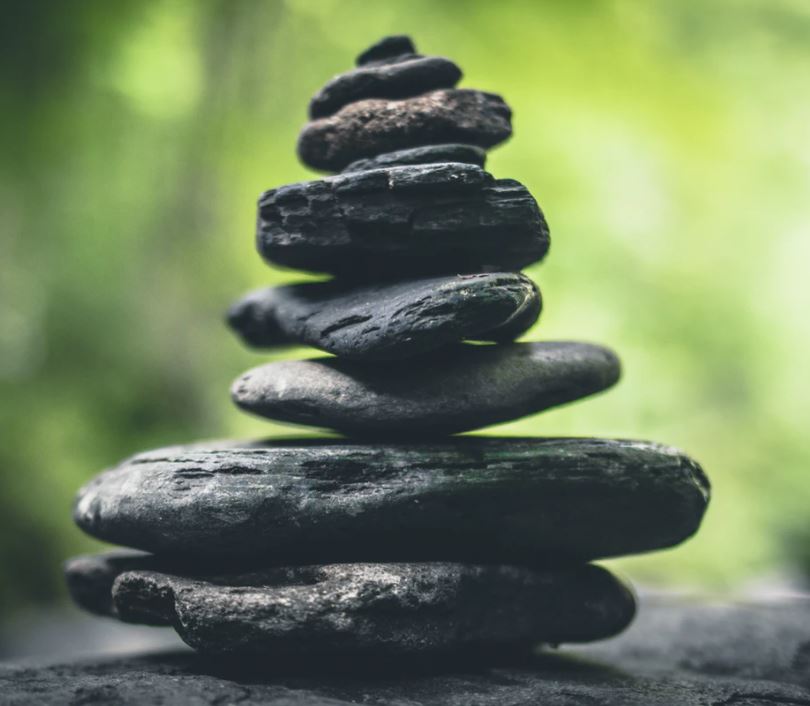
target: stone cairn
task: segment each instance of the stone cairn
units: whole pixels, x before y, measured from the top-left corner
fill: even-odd
[[[202,652],[273,657],[492,655],[530,650],[534,645],[590,641],[615,635],[631,623],[636,603],[630,588],[591,560],[671,547],[696,532],[709,499],[709,484],[700,466],[678,451],[655,443],[587,438],[507,438],[452,435],[531,414],[602,391],[617,382],[620,362],[607,348],[576,342],[512,342],[538,319],[542,301],[534,283],[518,271],[546,255],[549,231],[535,200],[520,183],[484,172],[485,151],[511,136],[510,109],[498,95],[456,87],[462,71],[448,58],[420,56],[407,36],[387,37],[360,54],[355,69],[334,78],[312,99],[297,149],[304,164],[338,175],[269,190],[259,200],[257,247],[268,263],[331,275],[330,281],[262,289],[245,297],[229,310],[229,324],[252,347],[309,344],[335,356],[268,363],[244,374],[232,387],[237,406],[269,419],[332,429],[348,437],[179,446],[136,455],[94,479],[77,494],[75,521],[96,538],[138,549],[69,560],[65,571],[72,596],[84,609],[128,622],[173,626],[187,643]]]

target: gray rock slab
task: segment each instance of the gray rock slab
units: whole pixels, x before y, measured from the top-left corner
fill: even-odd
[[[411,98],[399,99],[370,98],[348,104],[332,115],[309,122],[301,131],[298,142],[298,155],[303,163],[317,170],[339,172],[353,161],[400,149],[440,143],[461,142],[489,149],[507,139],[511,134],[511,110],[499,95],[468,89],[451,89],[434,90]]]
[[[635,614],[635,600],[631,591],[605,569],[590,565],[541,571],[511,566],[481,566],[453,563],[355,563],[274,568],[240,574],[190,575],[153,569],[150,556],[142,559],[142,568],[121,567],[120,556],[83,557],[67,564],[68,583],[96,583],[95,593],[108,593],[107,603],[112,603],[110,614],[127,622],[172,625],[188,645],[207,653],[253,653],[267,656],[368,654],[382,656],[496,652],[502,649],[530,649],[538,643],[586,642],[615,635],[628,625]],[[89,561],[108,565],[107,571],[88,571]],[[93,612],[102,612],[102,604],[90,606]]]
[[[507,342],[522,334],[537,320],[541,307],[539,291],[531,280],[517,273],[499,273],[430,278],[385,284],[359,286],[340,282],[310,283],[262,289],[251,293],[233,305],[228,312],[228,323],[250,346],[271,347],[293,343],[309,345],[340,356],[357,359],[395,360],[408,358],[463,340]]]
[[[295,440],[171,447],[137,455],[92,479],[78,494],[73,516],[81,529],[102,540],[210,566],[307,564],[355,561],[447,561],[545,566],[653,550],[678,544],[697,531],[709,499],[709,482],[698,464],[673,448],[645,442],[586,439],[537,439],[461,437],[443,441],[402,444],[365,444],[336,439]]]
[[[393,362],[322,358],[272,362],[247,371],[232,384],[231,395],[237,405],[248,412],[282,422],[325,428],[363,437],[434,437],[477,429],[529,415],[603,391],[619,380],[620,362],[608,348],[573,341],[491,345],[462,345],[445,348],[429,357]]]
[[[355,161],[349,164],[342,173],[349,173],[396,166],[433,163],[462,163],[473,164],[483,168],[486,161],[486,151],[477,146],[455,143],[449,143],[405,149],[378,155],[374,157]]]
[[[392,706],[576,706],[596,704],[603,706],[806,706],[810,701],[810,598],[752,601],[663,597],[650,599],[642,594],[639,614],[633,625],[617,638],[590,645],[565,647],[556,652],[544,651],[531,659],[487,667],[463,659],[454,664],[407,665],[402,659],[375,663],[366,658],[353,663],[331,659],[319,663],[308,658],[299,666],[262,663],[257,668],[241,659],[236,663],[185,651],[0,665],[0,701],[11,706],[107,703],[128,706],[147,704],[272,704],[278,706],[345,706],[358,703]]]
[[[391,167],[287,185],[265,192],[258,202],[257,247],[262,256],[272,264],[299,269],[343,275],[353,279],[393,278],[422,273],[455,273],[519,269],[541,259],[549,248],[549,231],[541,210],[527,189],[514,180],[496,179],[479,167],[471,164],[444,163]]]
[[[395,99],[416,96],[425,92],[442,88],[450,88],[456,85],[463,74],[455,63],[446,58],[406,55],[396,62],[362,66],[351,71],[335,76],[311,99],[309,107],[309,118],[316,119],[330,115],[349,103],[369,98],[386,98]]]

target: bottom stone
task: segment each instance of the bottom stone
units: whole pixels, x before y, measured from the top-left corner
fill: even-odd
[[[585,642],[609,637],[623,630],[635,615],[635,599],[629,588],[606,570],[593,564],[540,571],[511,566],[484,566],[450,563],[361,563],[272,568],[245,574],[206,576],[196,573],[168,573],[160,560],[149,555],[122,552],[74,559],[66,564],[66,579],[75,602],[91,612],[113,615],[126,622],[172,625],[189,646],[207,653],[261,654],[271,656],[368,654],[373,656],[448,653],[490,653],[506,649],[527,650],[539,643]]]
[[[772,598],[724,600],[680,593],[641,595],[641,612],[633,627],[616,639],[590,645],[565,648],[491,668],[462,661],[450,666],[445,662],[411,666],[399,658],[384,662],[303,659],[298,666],[261,660],[254,670],[250,660],[202,656],[181,648],[168,652],[75,657],[88,645],[58,622],[51,637],[65,650],[60,656],[28,660],[21,664],[0,663],[0,702],[5,706],[63,706],[67,704],[134,706],[169,704],[264,706],[481,706],[595,706],[706,706],[713,703],[740,706],[810,705],[810,595],[799,596],[795,586],[769,592]]]

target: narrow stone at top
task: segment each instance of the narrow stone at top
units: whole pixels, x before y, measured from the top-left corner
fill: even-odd
[[[381,62],[391,58],[416,53],[416,48],[411,38],[406,35],[390,35],[383,38],[362,52],[356,59],[356,66],[362,66],[377,62]]]

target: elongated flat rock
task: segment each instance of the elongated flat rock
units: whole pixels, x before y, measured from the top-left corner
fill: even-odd
[[[541,210],[527,189],[514,180],[496,179],[475,164],[443,163],[393,167],[349,174],[283,186],[263,193],[258,203],[257,248],[268,262],[292,268],[343,275],[353,279],[424,274],[517,270],[541,259],[549,248],[549,231]]]
[[[321,118],[332,114],[349,103],[368,98],[385,98],[394,99],[411,97],[433,90],[443,88],[451,88],[456,85],[462,76],[462,72],[454,62],[442,57],[427,57],[407,54],[394,63],[389,63],[363,66],[334,77],[312,98],[309,107],[309,118],[314,119]]]
[[[332,115],[312,121],[301,130],[298,143],[298,154],[302,162],[317,170],[336,172],[341,170],[353,161],[396,150],[425,145],[453,142],[467,143],[488,149],[506,140],[511,134],[511,110],[500,96],[475,90],[450,88],[431,91],[415,97],[398,100],[370,98],[348,104]]]
[[[572,342],[544,342],[477,346],[473,345],[447,347],[429,357],[392,363],[328,358],[272,362],[248,371],[234,382],[230,392],[235,403],[246,411],[278,421],[325,428],[360,436],[437,436],[469,431],[529,415],[603,391],[619,380],[620,362],[610,350],[596,345]]]
[[[95,478],[78,493],[73,517],[81,529],[102,540],[210,566],[216,564],[271,565],[369,561],[445,561],[545,565],[636,553],[672,546],[692,535],[699,525],[709,498],[709,483],[699,466],[679,451],[652,443],[591,439],[533,439],[462,437],[437,442],[370,444],[328,439],[174,447],[137,455]]]
[[[361,286],[332,282],[303,284],[264,289],[251,293],[231,307],[228,313],[229,324],[250,346],[269,347],[291,343],[306,344],[347,358],[387,360],[404,359],[467,339],[483,341],[511,341],[537,321],[541,306],[539,294],[533,282],[523,275],[512,273],[500,273],[431,278],[380,285]]]
[[[528,652],[537,643],[585,642],[611,636],[626,628],[635,614],[635,599],[630,590],[607,571],[595,566],[540,571],[508,566],[480,566],[451,563],[359,563],[273,568],[246,574],[202,577],[155,571],[146,557],[142,569],[120,571],[112,582],[98,580],[95,593],[109,593],[110,613],[128,622],[174,625],[182,639],[195,649],[209,653],[244,653],[270,656],[367,654],[372,656],[491,651],[506,648],[523,648]],[[68,583],[89,582],[114,574],[121,564],[113,554],[108,567],[78,578],[91,560],[102,565],[109,561],[104,555],[67,564]],[[103,606],[92,606],[94,612],[102,612]]]
[[[462,163],[473,164],[483,168],[486,161],[486,151],[476,146],[456,143],[450,143],[412,148],[381,154],[371,158],[357,160],[351,163],[343,170],[343,174],[375,169],[409,165],[435,163]]]

